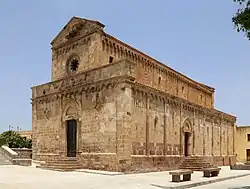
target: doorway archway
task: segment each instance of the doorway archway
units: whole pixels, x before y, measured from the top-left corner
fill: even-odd
[[[77,102],[73,100],[69,100],[64,106],[63,116],[62,123],[63,128],[61,132],[62,134],[62,143],[61,141],[62,146],[63,156],[68,157],[77,157],[80,152],[81,142],[81,121],[80,117],[81,113],[80,111],[80,107]]]
[[[183,125],[182,130],[183,150],[184,148],[183,154],[185,157],[193,155],[192,154],[192,146],[191,142],[192,142],[191,138],[192,134],[192,129],[191,122],[188,118],[184,121]]]
[[[70,157],[76,157],[77,143],[77,120],[73,119],[69,120],[67,120],[67,132],[66,130],[67,138],[67,156]]]
[[[189,156],[190,155],[190,151],[189,147],[190,143],[190,135],[192,135],[188,132],[184,132],[184,156]]]

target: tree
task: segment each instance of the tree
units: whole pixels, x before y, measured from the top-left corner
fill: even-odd
[[[238,32],[244,32],[249,40],[250,40],[250,0],[235,0],[233,1],[237,3],[241,6],[240,7],[235,14],[232,19],[233,24],[234,22],[235,28],[236,28]]]
[[[5,131],[7,132],[3,132],[0,136],[0,146],[5,145],[6,145],[11,148],[31,148],[32,146],[32,141],[30,139],[26,139],[26,137],[24,137],[20,136],[20,134],[14,131]]]

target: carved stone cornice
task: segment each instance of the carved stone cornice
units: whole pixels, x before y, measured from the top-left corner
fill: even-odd
[[[103,31],[104,25],[97,21],[90,20],[74,17],[64,26],[64,27],[54,39],[51,43],[53,51],[55,49],[57,49],[63,47],[72,43],[73,42],[77,41],[82,38],[97,32],[99,33],[103,33]]]
[[[62,79],[41,85],[33,87],[32,88],[32,99],[45,96],[51,94],[55,94],[60,93],[64,91],[75,90],[83,90],[87,91],[93,89],[86,89],[86,87],[83,88],[85,89],[81,89],[81,87],[95,83],[99,91],[103,86],[101,85],[105,85],[105,83],[109,81],[116,82],[122,79],[134,81],[135,77],[135,63],[132,62],[127,60],[120,60],[118,62],[102,66],[98,68],[96,68],[77,74],[73,76],[66,77]]]
[[[66,42],[62,45],[54,49],[56,53],[57,56],[61,56],[60,55],[68,53],[71,50],[73,50],[83,45],[85,45],[89,46],[91,38],[90,37],[89,35],[80,37],[81,38],[74,39],[76,40],[69,42],[71,43],[67,42]]]
[[[36,102],[41,103],[47,103],[54,100],[62,97],[63,98],[70,96],[74,96],[85,93],[86,94],[90,93],[94,93],[98,92],[115,88],[118,84],[122,83],[126,83],[133,84],[133,77],[125,76],[119,76],[121,77],[117,77],[104,80],[96,82],[97,83],[90,83],[80,86],[73,86],[70,88],[62,90],[56,91],[56,92],[41,96],[34,98],[32,98],[32,103]]]

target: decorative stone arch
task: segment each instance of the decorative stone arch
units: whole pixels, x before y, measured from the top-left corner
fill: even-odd
[[[63,118],[64,121],[74,119],[76,119],[80,121],[81,119],[80,112],[81,114],[81,108],[80,104],[78,104],[75,100],[71,100],[69,101],[64,105],[63,112],[62,114]]]
[[[189,118],[186,118],[183,122],[182,126],[182,130],[185,134],[185,132],[190,133],[192,133],[193,127],[192,129],[192,124]]]
[[[81,139],[81,105],[76,100],[72,99],[71,99],[67,101],[63,107],[62,112],[62,119],[61,138],[61,145],[63,150],[62,153],[63,156],[67,156],[68,154],[68,127],[70,127],[70,123],[74,122],[76,126],[74,127],[76,127],[75,132],[76,130],[76,158],[81,152],[82,147],[81,144],[82,144]]]
[[[186,118],[183,122],[182,124],[181,139],[183,146],[182,144],[183,151],[183,155],[186,156],[191,156],[192,154],[192,149],[193,145],[192,141],[194,140],[192,140],[193,134],[192,136],[193,130],[193,128],[192,123],[189,118]]]

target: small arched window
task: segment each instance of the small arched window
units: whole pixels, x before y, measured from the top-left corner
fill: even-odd
[[[161,83],[161,77],[159,77],[158,80],[158,85],[162,84]]]
[[[156,116],[154,120],[154,129],[158,128],[157,127],[158,121],[158,116]]]

